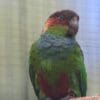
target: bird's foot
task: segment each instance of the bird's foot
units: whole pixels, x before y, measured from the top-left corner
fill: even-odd
[[[69,100],[74,97],[69,95],[65,97],[60,100]]]

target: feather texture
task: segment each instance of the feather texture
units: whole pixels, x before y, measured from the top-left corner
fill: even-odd
[[[81,50],[78,44],[74,38],[66,38],[59,36],[55,36],[51,34],[46,33],[44,34],[43,34],[39,40],[35,43],[34,44],[31,49],[31,53],[30,62],[32,65],[33,71],[34,69],[33,73],[35,73],[35,77],[34,81],[37,85],[41,92],[42,91],[46,96],[51,97],[59,97],[59,98],[67,95],[70,91],[74,93],[77,96],[85,96],[86,92],[86,73],[85,68],[83,55]],[[65,76],[60,79],[60,78],[62,75],[66,75]],[[34,76],[31,75],[31,78],[33,78]],[[64,84],[59,84],[62,83]],[[60,87],[55,87],[58,86]],[[64,86],[63,88],[61,87]]]

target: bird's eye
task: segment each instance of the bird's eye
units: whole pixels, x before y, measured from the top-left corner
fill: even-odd
[[[59,16],[58,19],[63,20],[64,20],[64,16]]]

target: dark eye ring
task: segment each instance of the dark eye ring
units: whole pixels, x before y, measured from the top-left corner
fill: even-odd
[[[58,19],[63,20],[64,20],[64,16],[59,16]]]

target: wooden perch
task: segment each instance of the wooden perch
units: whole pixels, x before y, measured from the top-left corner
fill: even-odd
[[[70,99],[71,100],[100,100],[100,96],[89,96],[85,97],[82,97]]]

